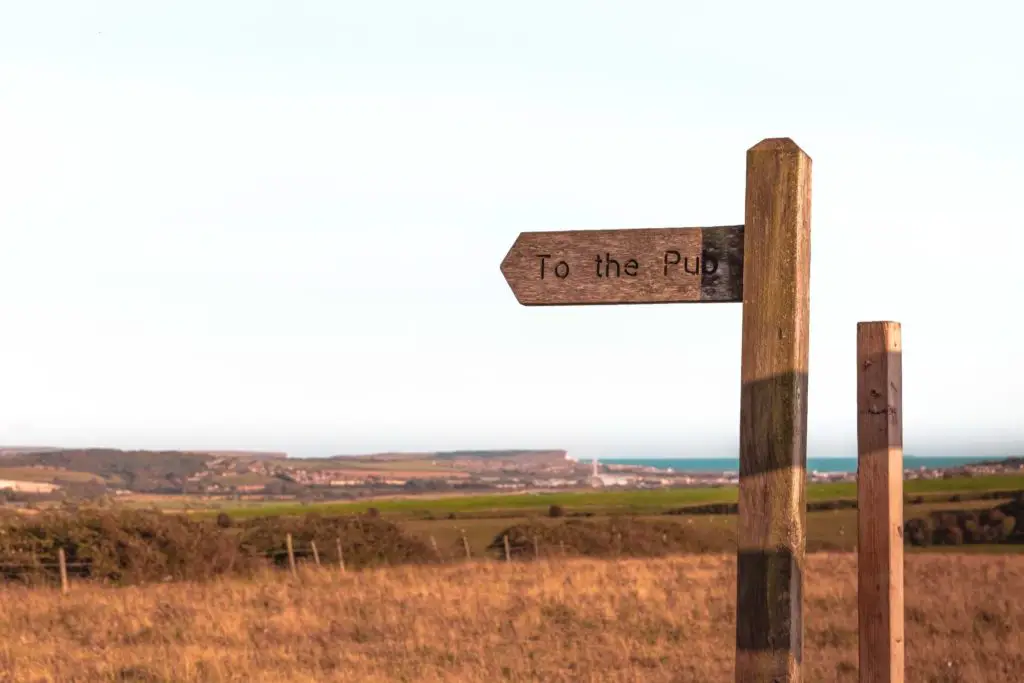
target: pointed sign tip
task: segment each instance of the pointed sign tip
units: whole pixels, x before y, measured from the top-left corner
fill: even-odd
[[[519,239],[518,239],[513,243],[500,264],[500,269],[507,282],[509,282],[509,267],[514,257]]]

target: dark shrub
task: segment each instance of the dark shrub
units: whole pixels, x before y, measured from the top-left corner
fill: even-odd
[[[529,522],[512,526],[497,534],[487,549],[499,557],[504,557],[504,536],[508,534],[510,551],[513,558],[533,558],[535,538],[541,556],[559,553],[564,547],[566,552],[576,555],[599,557],[616,556],[653,557],[684,553],[721,552],[736,552],[735,530],[721,529],[696,529],[689,525],[673,522],[621,516],[602,520],[567,519],[558,523]]]
[[[911,519],[906,522],[904,530],[905,541],[915,546],[927,546],[931,545],[933,538],[933,530],[929,519]]]
[[[987,510],[982,513],[981,518],[982,523],[986,525],[993,525],[1001,522],[1007,515],[997,508],[995,509]]]
[[[964,540],[968,543],[983,543],[986,539],[986,533],[987,529],[976,521],[968,519],[963,522],[962,528]]]
[[[216,522],[217,526],[221,528],[230,528],[232,525],[232,521],[229,515],[225,512],[221,512],[217,515]]]
[[[957,524],[963,528],[968,524],[981,525],[981,514],[977,511],[960,511],[956,513]]]
[[[1016,519],[1016,530],[1024,530],[1024,496],[1019,496],[1012,501],[1000,505],[996,509],[1008,517],[1012,517]]]
[[[354,569],[376,566],[428,562],[436,560],[436,556],[428,544],[417,538],[407,536],[394,524],[385,520],[367,517],[321,517],[299,516],[295,517],[270,517],[251,520],[243,528],[240,544],[247,553],[267,557],[275,564],[282,567],[287,565],[286,534],[292,534],[294,553],[299,558],[312,559],[311,542],[316,542],[322,563],[337,564],[337,543],[340,539],[346,567]]]
[[[848,499],[813,502],[807,504],[808,511],[829,511],[845,509],[856,509],[858,504],[856,500]]]
[[[557,518],[565,516],[565,511],[563,507],[559,505],[551,505],[548,512],[548,516],[552,518]]]
[[[964,534],[962,529],[958,526],[942,525],[935,531],[935,543],[943,545],[959,545],[963,543],[964,539]]]
[[[8,522],[0,532],[0,556],[13,565],[50,565],[49,574],[57,563],[57,548],[64,548],[70,572],[77,576],[125,584],[166,580],[200,580],[224,574],[245,572],[259,566],[260,560],[241,552],[233,535],[208,522],[194,520],[182,515],[174,515],[145,510],[122,510],[80,509],[73,515],[55,511]],[[14,567],[6,573],[7,578],[23,578],[32,571]]]
[[[694,515],[698,514],[717,515],[731,515],[738,514],[738,503],[710,503],[708,504],[689,506],[668,510],[664,514],[673,515]]]
[[[387,521],[362,517],[271,517],[230,523],[230,528],[222,527],[220,514],[216,520],[200,520],[148,510],[79,508],[73,511],[50,511],[29,517],[18,515],[0,518],[0,580],[55,582],[58,550],[63,548],[71,576],[123,584],[146,583],[169,580],[203,580],[223,575],[247,575],[268,563],[287,564],[286,535],[291,532],[297,557],[311,559],[311,542],[316,541],[322,560],[336,562],[338,541],[342,545],[346,566],[354,569],[383,564],[403,564],[436,561],[436,555],[422,540],[404,535],[397,526]]]
[[[1002,519],[993,523],[985,529],[985,541],[991,543],[1003,543],[1010,539],[1015,529],[1016,523],[1015,518],[1009,517],[1005,517]]]
[[[372,518],[380,518],[380,512],[378,508],[374,507],[370,507],[365,511],[366,516]]]

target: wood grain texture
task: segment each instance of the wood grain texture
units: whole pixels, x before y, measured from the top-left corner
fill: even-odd
[[[811,159],[790,139],[768,139],[747,151],[743,286],[738,553],[736,681],[743,683],[775,682],[795,683],[802,680],[803,573],[806,539],[805,476],[809,317]]]
[[[519,303],[531,306],[664,303],[740,302],[742,298],[743,254],[743,226],[721,226],[708,228],[668,228],[547,232],[522,232],[501,264],[501,270]]]
[[[904,582],[903,503],[902,392],[902,353],[900,324],[893,322],[865,322],[857,325],[858,487],[858,577],[859,671],[861,683],[904,683]]]

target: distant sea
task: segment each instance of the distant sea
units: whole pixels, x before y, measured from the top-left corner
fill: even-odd
[[[612,459],[599,459],[600,464],[620,464],[655,467],[662,469],[671,469],[675,472],[708,473],[738,472],[738,458],[616,458]],[[933,468],[947,468],[1001,459],[997,457],[922,457],[905,455],[904,460],[904,469]],[[857,457],[826,457],[816,458],[810,457],[808,461],[807,470],[825,473],[851,473],[857,471]],[[589,458],[583,458],[580,462],[589,463]]]

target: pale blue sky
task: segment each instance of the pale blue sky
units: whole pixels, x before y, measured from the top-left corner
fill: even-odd
[[[1024,100],[1024,12],[1018,3],[624,2],[220,2],[5,2],[0,38],[0,444],[279,448],[298,456],[400,449],[564,447],[576,455],[733,455],[738,443],[740,305],[561,308],[520,308],[500,274],[499,263],[520,231],[734,224],[743,220],[745,150],[765,137],[790,136],[813,157],[810,455],[855,453],[855,333],[857,321],[893,319],[904,323],[905,449],[917,455],[1024,451],[1023,272]]]

